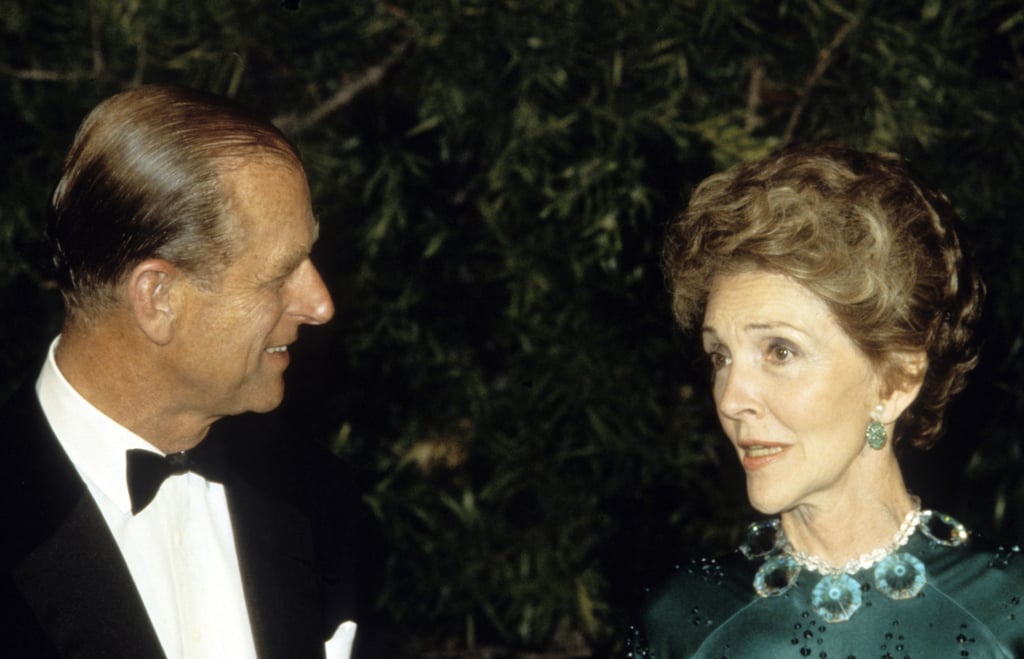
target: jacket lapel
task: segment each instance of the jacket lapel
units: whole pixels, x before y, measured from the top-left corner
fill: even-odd
[[[272,499],[243,482],[232,482],[227,486],[228,500],[240,570],[257,655],[261,657],[323,657],[318,585],[312,561],[313,553],[311,531],[307,517],[297,510],[278,500]]]
[[[21,600],[5,604],[20,609],[31,608],[39,626],[62,656],[117,657],[163,657],[163,653],[123,558],[97,507],[48,426],[33,390],[27,389],[15,396],[0,415],[0,425],[6,438],[0,451],[7,491],[4,532],[10,534],[4,544],[4,564],[13,585],[11,596]]]
[[[163,652],[123,559],[99,511],[91,497],[84,493],[63,523],[13,570],[13,578],[43,628],[63,656],[112,657],[163,657]]]
[[[356,620],[351,570],[356,566],[351,545],[355,537],[350,511],[359,499],[350,491],[352,479],[339,468],[336,458],[301,437],[294,435],[282,416],[248,414],[219,420],[201,446],[223,453],[226,470],[224,480],[248,611],[258,655],[262,657],[324,658],[324,643],[343,620]]]
[[[364,618],[357,615],[356,571],[361,565],[370,580],[372,571],[365,570],[366,564],[355,557],[365,512],[354,479],[328,451],[295,434],[286,417],[277,414],[261,415],[247,414],[219,420],[201,446],[222,451],[227,469],[224,480],[248,609],[258,654],[267,657],[324,657],[324,644],[342,621],[354,620],[361,624],[356,639],[365,638]]]

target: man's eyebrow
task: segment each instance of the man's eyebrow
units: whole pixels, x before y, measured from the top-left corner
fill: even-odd
[[[283,252],[280,258],[274,259],[266,265],[270,272],[270,276],[275,279],[281,277],[289,275],[299,267],[310,255],[310,249],[302,246],[297,246],[287,251]],[[319,237],[320,224],[319,219],[315,214],[311,214],[312,236],[311,244],[315,243]]]
[[[271,271],[275,277],[289,275],[299,267],[309,256],[309,252],[305,249],[297,246],[296,248],[285,253],[278,259],[273,264]]]

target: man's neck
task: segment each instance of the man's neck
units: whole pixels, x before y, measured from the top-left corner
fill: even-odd
[[[163,393],[167,390],[159,372],[155,372],[151,365],[158,362],[148,358],[146,352],[154,349],[129,328],[115,321],[83,327],[66,328],[56,349],[55,360],[62,375],[81,396],[107,416],[167,454],[191,449],[203,440],[215,419],[199,417],[186,411],[172,409]]]

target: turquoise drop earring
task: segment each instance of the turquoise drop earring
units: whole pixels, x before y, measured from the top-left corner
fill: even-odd
[[[883,405],[877,405],[867,427],[865,435],[867,444],[872,448],[876,450],[880,450],[885,446],[886,440],[886,431],[884,426],[878,418],[884,410]]]

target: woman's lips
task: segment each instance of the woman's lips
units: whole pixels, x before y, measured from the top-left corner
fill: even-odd
[[[784,444],[748,441],[738,443],[742,453],[741,463],[746,471],[755,471],[761,469],[783,458],[790,445]]]

